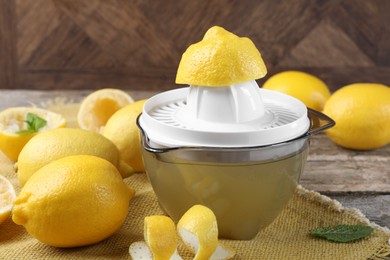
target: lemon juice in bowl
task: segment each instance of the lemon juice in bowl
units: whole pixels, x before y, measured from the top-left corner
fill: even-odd
[[[307,108],[302,102],[284,94],[259,88],[254,79],[265,76],[266,70],[260,54],[248,38],[240,38],[219,27],[213,27],[206,34],[202,41],[189,47],[183,55],[178,71],[177,83],[189,83],[189,87],[164,92],[150,98],[144,105],[143,112],[137,122],[141,131],[145,169],[162,209],[176,221],[191,207],[196,204],[201,204],[210,208],[216,214],[220,237],[235,239],[251,239],[263,228],[270,224],[285,206],[294,193],[304,166],[308,151],[308,140],[311,135],[332,126],[334,122],[323,114]]]
[[[255,236],[259,230],[269,225],[286,205],[294,192],[303,169],[307,154],[307,141],[303,140],[303,147],[298,151],[277,160],[271,160],[247,162],[243,161],[233,162],[221,162],[216,158],[209,158],[210,153],[222,154],[231,152],[223,149],[210,149],[208,154],[204,154],[205,158],[197,158],[196,162],[183,158],[179,155],[184,151],[175,150],[159,154],[143,150],[143,154],[149,178],[160,203],[160,207],[177,222],[185,211],[196,203],[209,207],[217,217],[220,237],[229,238],[249,239]],[[244,159],[241,154],[246,152],[238,150],[229,155]],[[266,152],[266,148],[259,148],[251,153]],[[188,155],[197,151],[189,148],[184,152]]]

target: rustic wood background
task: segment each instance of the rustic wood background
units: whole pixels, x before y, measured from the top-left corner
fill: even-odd
[[[241,36],[250,36],[262,54],[269,70],[268,77],[278,71],[294,69],[310,72],[322,78],[332,90],[352,82],[378,82],[390,85],[390,0],[384,0],[248,0],[166,1],[138,0],[0,0],[0,89],[95,89],[105,87],[141,90],[163,90],[178,87],[174,82],[175,74],[181,55],[189,44],[199,41],[207,29],[213,25],[219,25]]]

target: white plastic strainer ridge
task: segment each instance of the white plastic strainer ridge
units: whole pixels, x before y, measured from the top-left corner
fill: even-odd
[[[259,88],[254,80],[240,84],[223,87],[212,87],[194,86],[164,92],[154,96],[145,103],[139,122],[145,133],[154,144],[170,147],[183,146],[232,147],[248,147],[274,144],[290,140],[300,136],[307,132],[310,126],[310,121],[307,115],[307,107],[300,101],[287,95],[277,92]]]

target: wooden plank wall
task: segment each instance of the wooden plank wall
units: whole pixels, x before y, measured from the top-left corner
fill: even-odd
[[[308,71],[322,78],[334,90],[346,84],[356,82],[380,82],[390,86],[390,0],[280,0],[210,0],[206,1],[100,0],[0,0],[0,89],[95,89],[105,87],[114,87],[128,89],[163,90],[178,87],[174,82],[176,70],[182,53],[192,43],[199,41],[207,29],[213,25],[219,25],[241,36],[249,36],[262,53],[269,71],[269,76],[279,71],[290,69]]]

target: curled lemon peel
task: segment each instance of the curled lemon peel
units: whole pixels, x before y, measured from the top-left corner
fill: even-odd
[[[129,248],[129,252],[133,259],[158,259],[162,260],[175,259],[183,259],[178,255],[177,248],[178,242],[176,232],[176,228],[174,222],[170,218],[166,216],[155,215],[145,217],[144,224],[144,237],[145,241],[140,241],[132,243]]]
[[[177,225],[177,230],[179,235],[189,250],[195,254],[195,260],[208,259],[229,259],[234,257],[235,253],[233,249],[221,244],[218,240],[218,227],[216,218],[212,210],[205,206],[199,205],[195,205],[186,212],[179,221]]]

